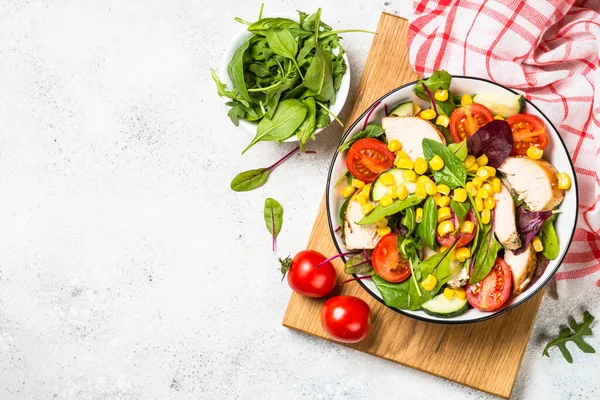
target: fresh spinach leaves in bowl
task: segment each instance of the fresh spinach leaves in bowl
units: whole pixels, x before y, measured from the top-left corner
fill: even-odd
[[[238,22],[246,24],[251,35],[236,51],[227,66],[227,73],[234,88],[229,89],[212,70],[212,76],[216,84],[219,96],[231,99],[226,104],[229,108],[228,115],[236,126],[243,120],[256,123],[256,135],[243,152],[261,141],[284,141],[295,137],[303,150],[309,139],[313,139],[316,131],[327,126],[331,121],[330,115],[337,118],[330,108],[336,101],[336,96],[348,68],[338,34],[346,32],[369,32],[358,30],[335,31],[321,20],[321,8],[311,15],[298,10],[298,19],[282,18],[262,18],[262,7],[258,21],[252,23],[236,18]]]

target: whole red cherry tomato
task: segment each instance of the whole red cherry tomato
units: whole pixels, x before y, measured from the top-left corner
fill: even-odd
[[[332,264],[328,262],[316,268],[319,264],[326,260],[325,256],[318,252],[313,250],[303,250],[296,255],[292,260],[288,257],[283,260],[280,259],[282,273],[287,275],[288,283],[292,290],[305,296],[312,297],[324,297],[332,291],[336,284],[336,272]]]
[[[321,320],[324,331],[332,338],[338,341],[348,343],[355,343],[361,341],[367,337],[371,327],[370,318],[370,309],[367,303],[359,298],[351,296],[336,296],[327,300],[324,304],[321,311]]]

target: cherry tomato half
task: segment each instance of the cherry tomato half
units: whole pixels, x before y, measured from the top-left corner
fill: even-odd
[[[367,303],[361,299],[353,296],[336,296],[327,300],[324,304],[321,311],[321,320],[324,331],[332,338],[338,341],[348,343],[355,343],[361,341],[367,337],[371,327],[370,318],[370,309]]]
[[[460,143],[462,140],[471,136],[484,125],[493,120],[493,115],[486,107],[480,104],[473,103],[468,105],[457,108],[454,110],[451,116],[449,126],[451,137],[455,143]]]
[[[486,278],[474,285],[467,284],[466,293],[468,302],[474,307],[486,311],[493,311],[498,309],[508,300],[512,286],[512,276],[510,268],[506,262],[498,256],[492,269]]]
[[[507,121],[508,122],[513,134],[513,147],[511,155],[526,155],[527,151],[530,146],[535,146],[543,150],[548,145],[548,134],[543,121],[535,115],[522,113],[524,114],[518,114],[508,118]]]
[[[355,178],[367,183],[373,182],[380,173],[393,167],[395,156],[387,147],[383,142],[373,138],[363,138],[354,143],[348,152],[346,160],[346,164],[349,171]]]
[[[395,283],[404,282],[411,274],[410,263],[402,257],[398,250],[398,234],[390,233],[382,238],[375,247],[372,254],[372,264],[375,271],[380,277],[389,282]]]
[[[458,241],[456,248],[462,247],[468,244],[474,238],[478,228],[478,222],[474,212],[470,210],[465,217],[465,221],[466,220],[472,221],[475,227],[472,233],[464,233],[460,232],[460,230],[452,234],[449,234],[442,237],[438,234],[436,228],[436,238],[439,244],[446,247],[451,247],[454,243]]]
[[[313,250],[300,251],[291,261],[289,257],[280,261],[282,265],[282,272],[287,274],[288,285],[296,292],[308,297],[323,297],[327,295],[332,291],[336,284],[336,272],[332,264],[328,262],[315,269],[317,265],[326,260],[325,256],[318,252]]]

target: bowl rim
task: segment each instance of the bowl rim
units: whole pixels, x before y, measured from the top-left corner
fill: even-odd
[[[522,299],[496,312],[491,312],[487,315],[470,320],[454,320],[450,318],[446,320],[435,320],[408,313],[403,310],[393,307],[388,306],[384,303],[383,299],[378,296],[360,280],[356,280],[360,286],[376,300],[389,309],[407,317],[428,323],[446,325],[459,325],[485,321],[496,317],[516,308],[534,297],[541,289],[545,287],[554,276],[560,267],[564,258],[568,252],[572,243],[578,220],[578,213],[576,209],[574,223],[566,249],[558,260],[554,269],[542,283],[539,287]],[[407,87],[413,86],[417,84],[419,80],[414,80],[398,87],[386,93],[374,102],[350,125],[342,136],[331,161],[327,177],[327,181],[325,195],[328,224],[331,237],[336,248],[339,254],[344,253],[335,239],[335,228],[333,227],[330,209],[329,193],[331,188],[333,170],[336,160],[340,153],[336,150],[345,142],[350,133],[365,116],[381,102],[394,93]],[[543,116],[557,134],[559,140],[567,155],[568,161],[573,171],[575,171],[574,164],[563,139],[551,120],[534,104],[524,96],[527,105],[532,107]],[[521,95],[521,93],[497,83],[487,79],[478,77],[452,74],[452,78],[457,78],[474,80],[486,82],[502,88],[514,94]],[[579,198],[577,177],[575,173],[572,178],[574,183],[573,187],[575,190],[575,203],[579,205]],[[346,256],[341,256],[342,260],[346,262]],[[354,279],[358,277],[358,274],[353,274]]]

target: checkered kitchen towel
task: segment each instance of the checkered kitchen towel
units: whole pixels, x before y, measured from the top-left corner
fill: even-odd
[[[523,92],[529,100],[534,101],[553,122],[563,138],[573,159],[578,180],[580,200],[578,226],[569,252],[556,276],[559,296],[575,293],[580,285],[600,284],[600,18],[600,0],[502,0],[416,0],[409,30],[410,61],[418,73],[429,74],[438,69],[447,69],[450,73],[483,77]]]

